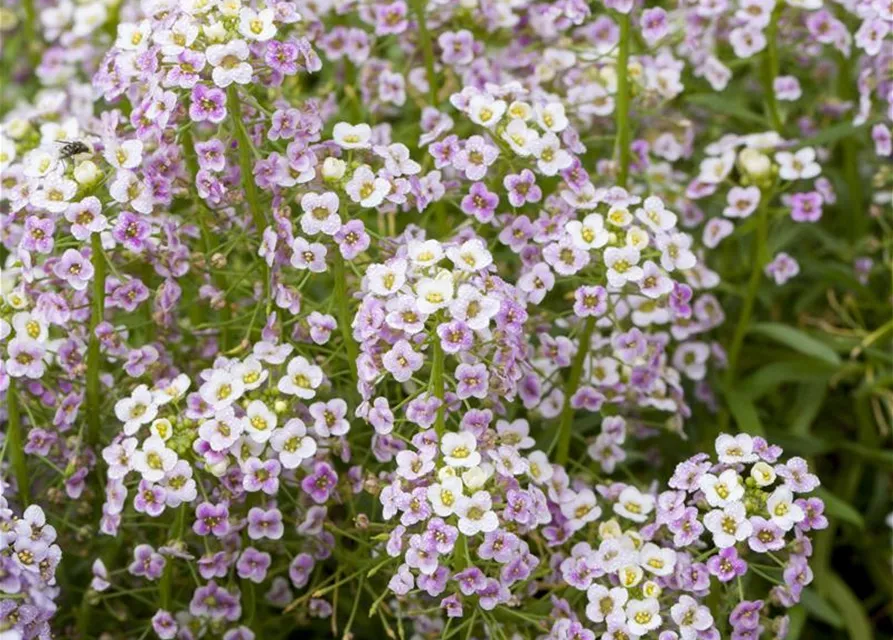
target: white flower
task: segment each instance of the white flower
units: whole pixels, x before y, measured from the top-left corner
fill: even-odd
[[[280,392],[303,399],[309,399],[315,396],[317,387],[321,384],[323,377],[322,369],[318,366],[312,364],[302,356],[296,356],[287,364],[287,374],[279,380],[277,387]]]
[[[783,180],[811,179],[821,174],[821,166],[815,161],[816,157],[815,149],[809,147],[805,147],[793,153],[785,151],[775,153],[775,159],[779,166],[779,175]]]
[[[559,138],[553,133],[549,132],[533,142],[531,146],[533,154],[537,159],[537,166],[541,173],[548,176],[554,176],[560,171],[571,166],[573,160],[570,154],[561,148]]]
[[[385,160],[385,168],[392,176],[397,177],[407,175],[417,175],[421,170],[421,165],[410,158],[410,153],[408,148],[403,143],[396,143],[386,146],[376,146],[373,150],[377,155]]]
[[[727,469],[718,476],[708,473],[704,474],[699,481],[699,487],[704,493],[709,505],[713,507],[723,507],[741,500],[744,495],[744,486],[738,473],[733,469]]]
[[[639,564],[646,570],[658,576],[666,576],[673,573],[676,563],[676,552],[672,549],[659,547],[658,545],[649,542],[644,545],[640,551]]]
[[[469,468],[478,466],[481,461],[481,455],[476,450],[477,443],[474,435],[466,430],[459,432],[452,432],[444,434],[440,444],[441,451],[444,457],[444,462],[451,467]]]
[[[753,528],[752,524],[747,518],[744,505],[738,501],[720,509],[714,509],[705,515],[703,521],[706,528],[713,534],[714,544],[721,549],[733,546],[738,542],[745,540],[751,535]]]
[[[58,214],[65,212],[70,207],[69,203],[79,190],[76,182],[57,175],[52,175],[45,178],[42,183],[42,188],[34,192],[30,199],[30,204],[37,209],[43,209]]]
[[[203,400],[216,410],[229,406],[244,394],[244,386],[241,380],[229,371],[219,369],[215,369],[208,380],[200,386],[199,393]]]
[[[533,152],[533,146],[538,140],[539,136],[536,131],[530,129],[523,120],[517,119],[509,123],[501,134],[502,139],[509,144],[510,148],[518,155],[523,157],[530,156]]]
[[[735,154],[734,150],[727,150],[719,157],[707,158],[701,162],[698,179],[701,182],[709,184],[717,184],[723,181],[729,174],[734,166]]]
[[[191,384],[190,378],[185,374],[180,374],[162,388],[157,388],[153,389],[153,398],[156,404],[161,406],[184,397]]]
[[[454,513],[458,503],[464,496],[462,482],[458,477],[445,477],[441,482],[432,484],[427,489],[427,495],[434,511],[439,517],[448,517]]]
[[[117,38],[115,44],[117,48],[129,51],[144,51],[150,43],[151,25],[148,20],[143,20],[139,23],[122,23],[118,25]]]
[[[772,466],[763,461],[759,461],[751,467],[750,474],[751,478],[755,481],[758,486],[763,487],[770,486],[776,480],[777,474]]]
[[[492,509],[492,502],[490,494],[485,491],[477,491],[472,497],[461,497],[456,506],[455,512],[459,515],[458,528],[465,536],[472,536],[480,532],[488,533],[497,529],[499,525],[498,517]]]
[[[491,96],[484,94],[473,96],[469,102],[468,109],[469,118],[475,123],[479,125],[491,128],[497,125],[506,111],[507,106],[505,102],[501,100],[495,100]]]
[[[279,453],[279,459],[284,469],[297,469],[303,461],[312,457],[317,452],[317,445],[315,440],[307,434],[305,425],[299,418],[292,418],[281,428],[276,430],[270,439],[270,446]]]
[[[650,196],[644,200],[643,206],[636,211],[636,217],[643,222],[655,232],[667,231],[675,226],[677,221],[677,215],[665,209],[663,201],[659,198],[654,196]]]
[[[644,576],[644,572],[642,568],[636,564],[632,564],[621,567],[618,571],[618,577],[623,587],[627,589],[631,589],[637,586],[642,580]]]
[[[676,269],[685,271],[694,267],[697,261],[694,254],[690,249],[692,242],[692,237],[684,233],[676,233],[672,234],[659,236],[656,241],[657,247],[662,251],[661,258],[661,266],[668,271],[672,271]]]
[[[461,477],[463,483],[468,489],[473,491],[482,487],[492,474],[492,466],[487,463],[478,466],[472,467],[462,472]]]
[[[322,174],[325,180],[339,180],[343,177],[347,165],[343,160],[332,157],[328,157],[323,161]]]
[[[627,624],[630,632],[636,637],[644,635],[660,626],[662,619],[659,614],[660,606],[657,598],[648,598],[644,600],[633,599],[629,601],[626,607]]]
[[[613,225],[622,228],[627,227],[633,220],[633,216],[625,206],[614,204],[609,210],[607,216],[607,221]]]
[[[443,271],[435,278],[426,278],[418,282],[416,286],[417,304],[419,311],[426,314],[431,314],[440,309],[448,306],[453,297],[454,291],[452,274],[447,271]]]
[[[15,331],[17,336],[23,337],[40,342],[46,341],[48,336],[48,326],[45,320],[36,314],[30,311],[26,312],[17,312],[12,318],[12,327]]]
[[[605,250],[604,255],[604,261],[608,269],[607,278],[611,286],[619,288],[628,282],[639,282],[644,276],[644,270],[637,265],[640,258],[639,251],[630,247],[612,247]]]
[[[710,628],[713,624],[713,617],[708,607],[700,604],[692,597],[688,595],[682,595],[670,610],[670,615],[679,627],[681,640],[696,640],[702,632]]]
[[[414,265],[422,267],[428,267],[437,264],[442,258],[444,254],[441,243],[439,241],[431,239],[431,240],[420,241],[416,240],[409,243],[407,251],[410,259]]]
[[[776,489],[767,500],[766,507],[770,516],[770,520],[783,530],[788,532],[796,524],[802,521],[806,517],[801,508],[793,503],[793,494],[789,488],[785,486],[781,486]]]
[[[109,139],[106,143],[103,153],[103,157],[112,165],[118,169],[130,170],[139,167],[142,161],[143,153],[143,142],[140,140],[127,140],[120,143],[113,139]]]
[[[35,178],[46,177],[57,165],[54,156],[44,149],[39,148],[31,151],[26,154],[23,161],[24,165],[24,173],[26,177]]]
[[[177,462],[179,456],[172,450],[167,448],[163,439],[155,437],[150,437],[145,440],[141,448],[135,451],[132,458],[134,470],[142,474],[143,479],[153,483],[161,481]]]
[[[456,267],[464,271],[479,271],[489,266],[493,261],[492,255],[480,239],[475,238],[466,241],[459,247],[451,247],[447,249],[446,254]]]
[[[562,103],[558,102],[553,102],[545,105],[536,105],[535,109],[536,115],[536,121],[539,126],[546,131],[559,133],[565,129],[568,125],[568,120],[565,114],[565,109]]]
[[[253,72],[251,65],[246,61],[249,56],[249,49],[247,43],[243,40],[238,39],[222,44],[214,44],[207,47],[206,55],[208,62],[213,66],[212,79],[217,86],[225,88],[234,82],[238,84],[248,84],[251,80]]]
[[[253,390],[258,388],[268,378],[269,374],[263,367],[259,359],[252,355],[247,357],[241,362],[237,364],[231,369],[234,376],[240,378],[246,390]]]
[[[366,277],[370,292],[374,295],[383,296],[387,296],[396,292],[406,283],[407,260],[400,258],[388,261],[386,264],[372,264],[367,268]]]
[[[245,431],[252,440],[259,443],[266,443],[270,438],[277,425],[277,417],[275,413],[269,409],[265,403],[259,400],[252,400],[246,409],[246,415],[243,421]]]
[[[633,521],[641,523],[646,521],[649,513],[654,509],[655,504],[655,500],[653,496],[641,493],[638,489],[632,486],[628,486],[620,494],[617,501],[613,506],[613,511],[617,514]]]
[[[589,250],[599,248],[607,244],[610,238],[610,234],[604,227],[604,221],[601,214],[593,213],[586,216],[583,221],[573,220],[569,221],[565,226],[566,230],[571,237],[573,244],[580,249]]]
[[[614,587],[610,589],[600,584],[594,584],[587,589],[588,603],[586,609],[586,617],[593,622],[600,623],[609,618],[616,618],[623,615],[623,608],[629,597],[629,593],[624,587]]]
[[[472,285],[461,284],[455,298],[449,305],[450,314],[455,319],[464,321],[471,330],[478,331],[483,331],[487,329],[491,320],[498,312],[501,306],[499,300],[483,293]]]
[[[553,474],[553,469],[547,455],[541,451],[534,451],[527,456],[528,462],[528,474],[532,481],[537,484],[541,484],[549,481]]]
[[[258,11],[243,6],[239,13],[239,32],[246,38],[262,42],[272,39],[276,33],[276,27],[274,23],[274,11],[271,7]]]
[[[127,435],[134,435],[141,425],[150,423],[157,417],[157,406],[147,385],[139,385],[133,391],[130,397],[119,400],[115,406],[116,417],[124,423],[123,432]]]
[[[753,440],[751,436],[745,433],[741,433],[733,436],[728,434],[722,434],[718,436],[715,442],[715,448],[719,461],[725,464],[752,463],[758,460],[758,456],[753,450]]]
[[[649,244],[649,235],[645,230],[637,226],[630,226],[626,233],[625,240],[625,245],[635,249],[641,251],[647,248]]]
[[[303,232],[309,235],[313,235],[321,232],[327,235],[334,235],[341,227],[341,220],[338,214],[339,204],[339,199],[336,193],[330,192],[319,194],[308,192],[302,196],[300,203],[303,213],[300,222]]]
[[[173,436],[173,426],[169,419],[164,418],[160,418],[153,421],[149,429],[152,436],[150,437],[156,437],[166,442]]]
[[[573,495],[569,500],[562,502],[560,507],[562,513],[568,520],[567,524],[574,532],[584,527],[586,523],[591,522],[598,518],[601,514],[602,510],[597,506],[595,494],[591,489],[585,489]]]
[[[345,189],[352,201],[366,208],[375,208],[384,201],[391,189],[391,185],[386,179],[379,177],[367,166],[363,165],[356,169],[350,181],[345,185]]]
[[[355,125],[345,122],[338,122],[333,129],[333,139],[338,145],[344,149],[351,149],[366,148],[370,147],[370,142],[372,135],[371,127],[365,123]]]

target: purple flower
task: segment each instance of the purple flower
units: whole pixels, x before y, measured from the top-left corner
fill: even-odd
[[[53,273],[59,278],[64,280],[74,289],[80,291],[84,290],[92,279],[94,274],[94,269],[90,261],[79,251],[75,249],[67,249],[59,260],[53,267]]]
[[[243,488],[249,492],[253,492],[262,491],[268,495],[275,495],[279,487],[279,477],[281,470],[281,465],[279,461],[275,459],[271,459],[263,461],[255,457],[251,457],[245,462],[244,467]]]
[[[721,550],[718,554],[711,557],[706,564],[708,571],[722,582],[728,582],[737,577],[744,575],[747,570],[747,563],[739,557],[735,547],[729,547]]]
[[[264,581],[272,560],[269,553],[262,552],[252,547],[248,547],[241,554],[236,564],[236,569],[240,578],[250,580],[255,583],[260,583]]]
[[[196,519],[193,525],[193,530],[197,535],[204,536],[211,534],[221,537],[227,534],[229,530],[229,512],[226,504],[220,504],[216,505],[208,502],[202,502],[196,508],[195,515]]]
[[[488,223],[493,219],[496,208],[499,202],[499,198],[495,193],[490,192],[482,182],[475,182],[467,195],[462,198],[461,205],[462,211],[468,215],[473,215],[480,223]]]
[[[441,49],[441,59],[445,65],[468,65],[474,60],[474,38],[470,31],[464,29],[457,32],[452,32],[448,31],[441,34],[438,38],[438,43]]]
[[[764,604],[762,600],[754,601],[742,601],[733,609],[729,617],[730,624],[737,630],[755,630],[759,625],[760,613]]]
[[[147,241],[151,234],[151,227],[146,218],[137,215],[129,211],[123,211],[118,217],[112,230],[112,235],[115,240],[134,253],[140,253],[144,251],[147,245]]]
[[[812,491],[818,487],[820,483],[817,476],[809,472],[806,460],[800,457],[792,457],[785,465],[776,465],[775,470],[778,476],[784,480],[784,483],[791,491],[799,493],[807,493]]]
[[[649,45],[653,45],[668,33],[669,26],[666,12],[660,8],[650,8],[642,12],[641,20],[642,36]]]
[[[472,397],[481,398],[486,398],[488,390],[489,374],[486,365],[482,363],[474,365],[462,363],[456,369],[455,374],[455,378],[457,382],[456,391],[457,396],[461,399]]]
[[[388,4],[380,4],[376,6],[375,15],[375,32],[377,36],[383,36],[393,34],[399,34],[403,32],[407,29],[409,23],[407,17],[407,7],[405,3],[399,0]]]
[[[499,154],[498,148],[485,140],[482,136],[475,135],[470,137],[456,154],[453,164],[456,169],[463,172],[468,180],[478,181],[484,178],[490,165],[494,163]]]
[[[152,517],[157,517],[164,511],[166,503],[166,492],[164,488],[159,485],[150,483],[145,480],[141,480],[134,498],[134,507],[138,512],[145,513]]]
[[[575,314],[579,317],[601,317],[607,310],[607,292],[605,288],[599,285],[594,286],[582,286],[576,289],[574,296],[575,301],[573,308]]]
[[[469,596],[484,588],[486,584],[486,579],[482,571],[476,567],[473,566],[455,574],[453,578],[458,585],[460,590],[464,595]]]
[[[51,252],[54,246],[54,239],[55,223],[52,218],[41,218],[32,215],[26,218],[20,247],[26,251],[44,254]]]
[[[518,174],[510,174],[505,176],[502,183],[508,192],[509,203],[514,207],[521,207],[527,202],[534,203],[539,202],[542,198],[542,190],[537,186],[534,173],[528,169],[524,169]]]
[[[171,640],[177,636],[178,626],[174,618],[171,613],[163,609],[159,609],[153,616],[151,620],[153,629],[156,635],[162,640]]]
[[[612,345],[615,350],[616,357],[628,364],[631,364],[644,355],[647,349],[647,342],[643,333],[638,328],[634,327],[630,331],[617,334],[612,338]]]
[[[6,373],[13,378],[26,377],[39,380],[43,375],[46,369],[44,358],[46,350],[42,342],[25,337],[17,337],[8,342],[7,347]]]
[[[801,509],[805,515],[805,519],[797,525],[799,529],[803,531],[818,530],[827,528],[829,523],[827,518],[824,514],[824,502],[820,499],[815,497],[806,499],[798,499],[793,503]]]
[[[161,577],[166,561],[164,557],[158,553],[149,544],[140,544],[134,550],[134,561],[129,565],[128,570],[132,575],[145,577],[149,580],[155,580]]]
[[[822,217],[822,206],[824,201],[821,195],[817,192],[806,192],[804,193],[797,193],[790,196],[789,205],[791,208],[791,218],[797,222],[816,222]]]
[[[216,87],[208,87],[202,84],[197,84],[192,89],[189,110],[189,115],[192,120],[196,122],[208,121],[217,125],[224,120],[227,114],[225,106],[226,96],[224,91]]]
[[[194,616],[208,616],[215,620],[237,621],[241,615],[240,595],[237,591],[235,596],[219,586],[212,580],[206,585],[196,588],[189,606],[189,613]]]
[[[292,583],[296,588],[301,589],[309,582],[310,574],[315,564],[313,557],[306,553],[299,553],[292,561],[289,566],[289,577]]]
[[[411,345],[407,340],[403,339],[397,342],[383,357],[382,362],[387,371],[391,373],[397,382],[405,382],[411,378],[413,373],[421,368],[425,358],[419,353],[413,350]]]
[[[321,504],[327,501],[336,487],[338,477],[331,466],[327,462],[315,462],[312,473],[305,477],[301,484],[303,491],[311,497],[317,504]]]
[[[258,540],[264,538],[268,538],[274,540],[280,539],[284,533],[284,526],[282,520],[282,512],[276,507],[265,510],[259,507],[253,507],[249,510],[247,519],[248,523],[248,536],[253,540]]]
[[[785,543],[784,536],[784,532],[774,523],[759,516],[752,516],[750,519],[753,529],[752,533],[748,540],[749,547],[754,551],[758,553],[765,553],[769,551],[775,551],[783,548]]]
[[[773,278],[777,285],[782,285],[798,274],[800,270],[798,262],[788,254],[784,252],[779,252],[770,263],[765,266],[764,271],[766,275]]]

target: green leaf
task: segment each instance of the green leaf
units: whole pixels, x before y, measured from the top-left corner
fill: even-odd
[[[803,590],[800,602],[805,610],[811,616],[837,629],[843,629],[844,623],[838,611],[812,587],[808,587]]]
[[[863,608],[862,603],[849,587],[836,573],[829,572],[821,575],[818,587],[824,596],[829,599],[841,615],[845,627],[851,640],[873,640],[872,625]]]
[[[864,519],[858,511],[847,502],[837,496],[826,489],[819,487],[815,492],[816,497],[822,499],[825,505],[825,513],[829,516],[854,525],[861,530],[865,527]]]
[[[790,413],[789,431],[793,434],[804,436],[809,433],[812,424],[818,415],[827,395],[827,386],[823,381],[800,385],[797,399]]]
[[[710,93],[711,94],[696,94],[688,96],[686,99],[689,103],[709,109],[716,112],[721,115],[726,115],[738,118],[740,120],[757,124],[763,127],[767,126],[766,119],[762,116],[749,110],[742,105],[743,101],[728,97]]]
[[[789,610],[790,623],[789,630],[786,640],[799,640],[805,624],[806,618],[806,610],[803,605],[797,605]]]
[[[820,384],[823,388],[836,370],[825,362],[811,358],[801,358],[796,360],[786,360],[772,363],[762,367],[740,383],[742,388],[753,401],[785,383],[799,382]]]
[[[823,146],[832,144],[837,141],[864,130],[865,125],[856,125],[851,122],[844,122],[833,126],[825,128],[815,135],[801,141],[796,146],[798,149],[806,146]]]
[[[724,393],[731,413],[737,423],[740,430],[755,435],[765,435],[765,430],[761,422],[754,403],[745,391],[742,390],[725,388]]]
[[[841,361],[837,353],[827,345],[799,329],[780,323],[758,323],[750,326],[750,332],[759,334],[786,345],[799,352],[819,359],[838,367]]]

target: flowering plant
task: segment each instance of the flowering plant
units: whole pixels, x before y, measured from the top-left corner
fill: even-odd
[[[744,0],[691,3],[426,1],[22,0],[0,10],[5,93],[0,101],[0,201],[2,278],[0,368],[0,639],[409,638],[596,640],[697,640],[817,637],[868,638],[889,612],[877,594],[890,592],[889,576],[872,560],[842,567],[839,540],[861,549],[877,545],[891,466],[889,333],[890,228],[891,7],[875,0],[830,5],[818,0]]]

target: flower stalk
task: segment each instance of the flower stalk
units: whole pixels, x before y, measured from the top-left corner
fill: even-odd
[[[11,378],[7,392],[7,437],[6,448],[9,452],[10,462],[17,481],[20,500],[23,505],[30,505],[30,485],[29,476],[25,459],[19,400],[14,381]]]
[[[100,234],[94,233],[91,237],[92,254],[91,258],[94,271],[92,309],[89,324],[89,331],[87,355],[86,394],[87,424],[86,443],[91,447],[95,447],[99,441],[102,398],[100,384],[100,378],[102,362],[99,338],[96,334],[96,328],[104,319],[106,267],[101,241]]]
[[[351,329],[351,312],[349,307],[350,297],[347,292],[344,259],[337,247],[333,252],[334,258],[334,286],[337,303],[338,323],[348,358],[348,363],[354,384],[358,383],[357,362],[359,350],[356,342],[353,337]]]
[[[432,39],[426,23],[426,18],[427,0],[412,0],[412,7],[418,23],[419,37],[419,42],[422,50],[426,73],[426,77],[429,87],[429,103],[432,107],[437,104],[437,79],[434,64],[434,56]]]
[[[766,30],[767,47],[763,59],[763,83],[766,96],[767,117],[773,130],[780,133],[783,127],[774,86],[774,82],[779,72],[779,63],[777,38],[779,17],[784,4],[780,2],[772,12],[769,25]]]

